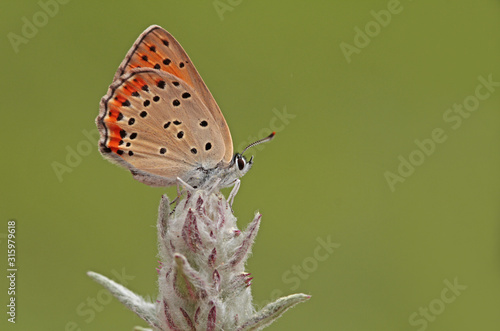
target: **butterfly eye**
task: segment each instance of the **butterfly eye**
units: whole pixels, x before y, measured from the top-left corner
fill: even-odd
[[[238,167],[241,172],[244,169],[245,165],[245,160],[241,157],[237,159]]]

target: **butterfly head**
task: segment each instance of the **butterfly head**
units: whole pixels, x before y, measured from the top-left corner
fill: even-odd
[[[229,172],[235,177],[233,181],[245,175],[251,168],[253,164],[253,155],[248,161],[243,154],[250,148],[265,142],[272,140],[275,135],[275,132],[272,132],[270,135],[253,143],[249,145],[240,153],[236,153],[233,158],[229,166]]]
[[[239,153],[236,153],[234,156],[230,166],[235,173],[237,173],[239,177],[241,177],[245,175],[251,168],[253,164],[253,156],[248,160],[247,161],[246,157]]]

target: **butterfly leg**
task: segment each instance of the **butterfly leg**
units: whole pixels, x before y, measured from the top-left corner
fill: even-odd
[[[179,184],[183,186],[189,191],[194,191],[195,189],[190,185],[181,179],[182,178],[177,177],[177,184],[179,188]]]
[[[190,191],[194,191],[194,188],[190,185],[183,181],[181,178],[177,177],[177,197],[169,204],[171,205],[180,201],[180,197],[184,194],[185,190]]]
[[[241,182],[238,178],[235,182],[235,184],[233,187],[233,188],[228,197],[228,201],[231,207],[233,207],[232,206],[234,202],[235,197],[240,187]]]
[[[182,197],[183,192],[180,188],[180,184],[181,183],[177,182],[177,196],[171,203],[170,201],[170,205],[175,204],[173,203],[178,203],[180,200],[181,195]]]

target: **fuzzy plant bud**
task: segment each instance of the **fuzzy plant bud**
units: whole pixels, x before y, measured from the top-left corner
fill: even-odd
[[[260,330],[269,325],[291,307],[311,297],[303,294],[295,294],[279,299],[256,312],[252,303],[251,286],[252,277],[244,268],[260,225],[261,215],[257,213],[252,221],[243,232],[239,230],[230,205],[219,191],[189,189],[184,198],[177,203],[175,209],[171,212],[169,200],[166,195],[161,198],[157,225],[159,250],[158,284],[159,294],[155,303],[150,303],[118,284],[101,275],[89,271],[89,276],[107,288],[114,296],[148,323],[152,330],[194,331],[231,330]],[[137,326],[136,330],[147,330]]]

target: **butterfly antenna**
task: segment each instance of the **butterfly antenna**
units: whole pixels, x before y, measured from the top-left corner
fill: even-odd
[[[245,148],[244,149],[241,153],[242,156],[245,152],[247,150],[252,147],[253,147],[262,143],[268,142],[268,141],[272,140],[276,133],[277,132],[272,132],[270,135],[264,138],[252,143]]]

